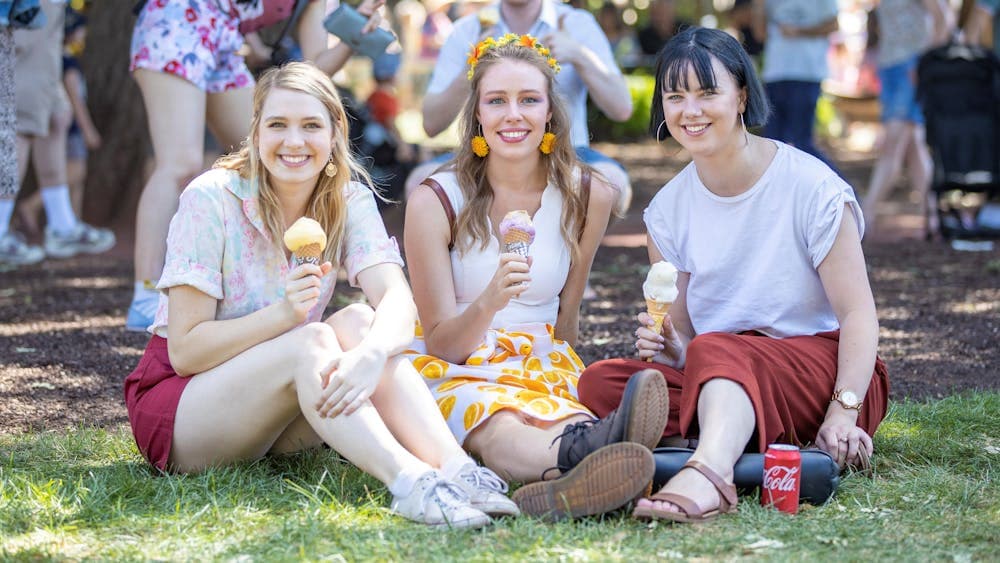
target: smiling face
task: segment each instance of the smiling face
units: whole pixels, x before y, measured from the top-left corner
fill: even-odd
[[[744,88],[740,88],[721,62],[712,57],[712,68],[715,79],[715,87],[703,86],[691,64],[687,65],[686,80],[678,80],[672,89],[665,80],[662,95],[662,108],[665,121],[671,135],[694,156],[709,156],[745,142],[744,132],[740,122],[740,115],[745,109],[746,92]]]
[[[261,162],[270,174],[272,185],[279,190],[300,188],[313,189],[329,158],[333,145],[333,128],[330,116],[325,106],[317,98],[305,93],[276,87],[270,92],[262,106],[260,122],[256,137],[256,143],[260,153]]]
[[[482,133],[490,147],[491,155],[503,158],[521,158],[540,155],[538,148],[551,115],[546,76],[541,71],[526,62],[508,60],[489,68],[483,75],[479,85],[477,117],[482,127]]]

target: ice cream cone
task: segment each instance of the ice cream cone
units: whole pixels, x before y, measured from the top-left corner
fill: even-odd
[[[651,329],[657,334],[661,334],[663,323],[672,303],[670,302],[657,301],[652,299],[646,299],[647,309],[647,313],[654,319],[654,325]]]
[[[294,251],[293,252],[293,258],[296,266],[307,263],[316,265],[320,265],[323,248],[319,243],[312,243],[303,246]]]
[[[513,253],[526,257],[528,256],[529,248],[534,238],[534,234],[520,229],[513,228],[508,230],[503,234],[505,249],[506,252]]]

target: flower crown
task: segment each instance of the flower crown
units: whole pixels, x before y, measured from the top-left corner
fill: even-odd
[[[473,47],[468,54],[467,62],[469,69],[467,76],[469,80],[473,79],[474,73],[479,60],[485,53],[494,48],[506,46],[511,44],[535,50],[544,57],[548,65],[557,73],[562,69],[556,59],[550,56],[550,51],[537,39],[530,35],[520,35],[513,33],[508,33],[498,38],[488,37]]]

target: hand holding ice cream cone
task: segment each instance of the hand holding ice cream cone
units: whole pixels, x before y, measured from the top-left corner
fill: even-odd
[[[670,307],[677,297],[678,291],[676,287],[677,269],[667,261],[660,261],[652,265],[643,286],[643,291],[647,306],[647,312],[655,323],[651,328],[656,335],[661,334],[664,321],[669,312]]]
[[[300,217],[284,234],[283,239],[286,246],[292,253],[292,263],[296,266],[306,263],[317,265],[321,264],[323,252],[326,246],[327,238],[322,226],[315,220],[305,217]]]

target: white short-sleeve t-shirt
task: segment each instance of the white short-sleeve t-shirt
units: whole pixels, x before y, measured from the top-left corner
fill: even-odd
[[[786,144],[775,142],[778,150],[771,164],[756,184],[740,195],[726,198],[713,194],[700,180],[692,162],[656,194],[644,214],[647,229],[660,254],[680,270],[691,274],[687,292],[687,307],[695,333],[757,331],[775,337],[806,335],[837,329],[839,325],[816,270],[827,255],[837,235],[845,206],[853,211],[861,235],[865,226],[852,188],[817,158]]]

